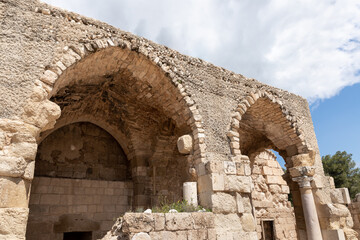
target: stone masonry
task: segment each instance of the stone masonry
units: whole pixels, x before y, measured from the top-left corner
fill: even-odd
[[[355,205],[350,206],[353,216],[348,209],[345,190],[335,189],[332,179],[324,175],[320,154],[307,101],[301,97],[213,65],[203,60],[186,56],[169,48],[115,28],[107,24],[33,0],[0,0],[0,239],[62,239],[80,238],[87,239],[103,238],[118,217],[127,211],[155,207],[165,200],[175,202],[183,199],[183,183],[188,182],[197,183],[197,197],[200,205],[213,211],[207,215],[212,220],[198,229],[196,217],[204,213],[182,213],[138,215],[124,214],[127,236],[136,239],[257,239],[261,238],[292,239],[357,239]],[[153,225],[156,217],[165,218],[164,229],[134,230],[148,221]],[[275,150],[285,160],[286,174],[282,175],[281,170],[269,150]],[[289,204],[287,195],[290,191],[294,205]]]

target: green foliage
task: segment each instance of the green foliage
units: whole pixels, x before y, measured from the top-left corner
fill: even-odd
[[[165,197],[160,203],[160,205],[152,208],[152,212],[163,213],[168,213],[170,209],[174,209],[178,211],[179,212],[195,212],[200,210],[204,210],[208,212],[212,211],[211,210],[207,209],[205,209],[202,207],[201,206],[195,207],[189,204],[188,203],[186,200],[178,201],[174,203],[169,203]]]
[[[348,188],[351,198],[354,198],[356,193],[360,193],[360,169],[355,167],[356,165],[352,158],[352,154],[349,154],[345,151],[342,152],[338,151],[333,155],[327,155],[322,157],[322,160],[324,168],[325,174],[330,176],[334,178],[335,186],[338,188],[344,187]]]

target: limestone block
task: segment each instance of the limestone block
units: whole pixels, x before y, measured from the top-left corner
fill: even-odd
[[[149,233],[152,240],[158,240],[169,239],[173,240],[177,239],[176,232],[166,231],[163,231],[159,232],[151,232]]]
[[[29,211],[27,207],[24,208],[0,208],[0,237],[2,234],[5,238],[3,239],[10,239],[12,238],[7,238],[7,236],[14,235],[18,238],[13,238],[16,239],[23,239],[25,235],[28,216],[28,211]]]
[[[130,233],[149,232],[153,230],[155,226],[155,222],[154,218],[152,214],[134,213],[126,213],[123,218],[123,232]]]
[[[270,185],[269,186],[269,191],[272,193],[276,193],[274,194],[281,192],[282,192],[282,190],[281,186],[272,184]]]
[[[283,185],[281,185],[281,193],[289,194],[290,192],[289,186]]]
[[[6,134],[5,133],[0,131],[0,150],[3,149],[3,148],[6,144]]]
[[[342,193],[343,198],[344,202],[344,204],[349,204],[351,203],[351,199],[349,193],[348,188],[339,188]]]
[[[130,239],[135,240],[151,240],[151,236],[150,238],[149,234],[142,232],[138,233],[137,233]]]
[[[233,240],[245,240],[243,239],[250,240],[257,240],[259,239],[258,236],[257,232],[245,232],[239,233],[235,232],[234,234],[233,232]]]
[[[350,228],[344,228],[343,230],[345,235],[345,239],[350,240],[358,240],[359,234],[358,232]]]
[[[311,187],[314,188],[323,188],[325,187],[324,183],[324,179],[326,179],[325,177],[317,174],[316,173],[313,177],[313,181],[311,181]]]
[[[217,193],[216,193],[211,196],[212,202],[212,209],[214,213],[232,213],[237,211],[235,197],[231,195],[226,193],[219,192]]]
[[[185,230],[189,230],[194,229],[194,223],[190,213],[166,213],[165,216],[165,226],[166,230],[172,231]]]
[[[179,240],[188,240],[187,235],[188,237],[188,231],[177,231],[176,234],[176,238],[174,239]]]
[[[225,176],[225,190],[228,191],[233,191],[245,193],[249,193],[251,192],[251,188],[252,180],[250,176],[243,176],[231,175],[227,175],[229,176]]]
[[[331,202],[331,200],[330,195],[326,192],[322,190],[317,189],[315,192],[314,196],[316,203],[322,204],[326,204]]]
[[[236,197],[237,211],[239,213],[244,213],[245,211],[243,200],[242,196],[238,193],[236,193]]]
[[[39,129],[33,125],[27,124],[21,121],[10,120],[6,119],[0,119],[0,129],[1,129],[6,132],[16,133],[17,132],[28,133],[33,136],[36,136],[38,133]]]
[[[273,168],[267,166],[263,166],[262,170],[262,174],[265,175],[274,175],[273,172]]]
[[[29,183],[26,182],[20,178],[2,177],[0,177],[0,208],[17,207],[27,207],[28,205],[28,193]]]
[[[236,166],[234,162],[230,161],[225,161],[223,162],[224,166],[224,170],[226,174],[236,174]]]
[[[296,178],[294,177],[309,176],[314,176],[315,172],[315,167],[313,166],[300,166],[302,167],[297,167],[289,168],[289,170],[291,177]]]
[[[345,217],[350,216],[350,214],[349,209],[345,206],[341,204],[334,204],[329,203],[321,205],[319,213],[320,216],[325,217]]]
[[[153,213],[154,221],[155,219],[154,230],[156,231],[160,231],[164,230],[165,226],[165,215],[162,213]]]
[[[232,230],[241,231],[242,229],[242,225],[239,217],[238,214],[234,213],[230,213],[232,214],[215,214],[214,219],[215,228],[217,231],[222,229],[227,231]]]
[[[338,203],[342,204],[344,203],[343,200],[343,196],[341,191],[339,190],[341,189],[332,189],[330,192],[331,199],[333,203]]]
[[[333,203],[348,204],[352,203],[351,202],[351,201],[348,190],[347,188],[337,188],[335,189],[331,189],[330,193],[331,199]]]
[[[213,228],[214,226],[214,214],[210,212],[193,212],[195,213],[191,213],[191,215],[194,221],[194,229],[204,229]]]
[[[193,139],[191,135],[184,135],[180,137],[179,137],[177,141],[177,143],[178,151],[183,154],[188,154],[192,151],[193,147]]]
[[[0,176],[17,177],[19,177],[23,175],[26,167],[27,166],[27,162],[25,161],[23,157],[22,157],[1,156],[0,157]]]
[[[36,161],[32,161],[28,163],[25,169],[25,171],[23,177],[24,179],[28,180],[32,180],[34,178],[35,162]]]
[[[293,162],[293,167],[309,166],[313,166],[315,162],[315,153],[314,151],[310,151],[310,152],[306,154],[302,154],[296,155],[292,157],[291,158],[292,164]]]
[[[17,143],[13,143],[9,146],[5,147],[9,152],[12,156],[22,157],[26,160],[35,160],[37,149],[37,144],[35,143],[23,142],[19,142]]]
[[[322,235],[323,239],[330,240],[345,240],[345,236],[343,231],[342,229],[338,229],[336,230],[322,230]]]
[[[40,78],[40,80],[47,84],[51,85],[52,86],[54,84],[58,77],[57,74],[50,70],[46,70]]]
[[[224,191],[225,187],[224,179],[224,175],[222,174],[217,173],[213,173],[212,175],[211,173],[212,185],[213,191]]]
[[[266,176],[266,183],[268,184],[272,184],[287,185],[286,181],[281,177],[283,176]]]
[[[210,173],[220,173],[224,172],[223,164],[222,161],[208,161],[210,162],[206,163],[206,167],[205,165],[206,171],[208,171]]]
[[[38,127],[43,131],[50,129],[54,126],[56,119],[60,118],[61,111],[60,107],[56,104],[48,100],[44,100],[46,101],[36,102],[28,102],[26,106],[24,108],[24,114],[21,118],[27,123],[32,124],[37,127]]]
[[[208,238],[208,231],[206,229],[203,229],[199,230],[191,230],[187,232],[187,240],[207,240]]]

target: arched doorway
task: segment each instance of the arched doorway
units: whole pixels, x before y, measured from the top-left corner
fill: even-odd
[[[99,180],[107,182],[102,188],[111,195],[111,205],[97,213],[98,219],[92,219],[84,214],[85,206],[78,207],[76,201],[71,203],[70,209],[77,209],[69,213],[54,216],[51,222],[47,222],[49,231],[40,232],[46,238],[48,234],[63,233],[56,236],[60,239],[72,230],[83,232],[85,237],[91,232],[91,239],[99,238],[110,229],[116,217],[128,210],[142,210],[155,205],[162,199],[166,199],[170,202],[182,200],[182,183],[190,180],[194,180],[188,169],[193,167],[195,155],[201,152],[197,147],[188,155],[183,155],[178,152],[176,144],[178,138],[185,134],[190,134],[197,129],[192,112],[188,106],[189,98],[179,90],[161,69],[144,56],[134,51],[117,47],[109,47],[91,54],[65,69],[50,89],[51,100],[61,107],[61,115],[54,128],[42,133],[39,139],[44,144],[52,139],[52,145],[60,147],[59,141],[64,143],[69,151],[64,157],[59,149],[52,149],[51,153],[48,147],[40,146],[35,170],[39,179],[44,176],[52,178],[50,183],[62,184],[68,181],[79,181],[80,177],[90,178],[89,182]],[[76,136],[93,135],[98,131],[112,135],[112,143],[104,144],[102,140],[98,147],[96,143],[91,147],[74,140]],[[62,161],[72,160],[79,155],[72,152],[80,148],[83,161],[74,167],[78,171],[71,171],[62,167]],[[131,181],[120,196],[115,196],[115,191],[119,191],[119,187],[109,188],[105,186]],[[40,210],[39,217],[34,219],[30,216],[28,225],[42,226],[38,220],[45,215]],[[33,193],[30,197],[32,203],[36,202],[39,180],[35,180]],[[57,159],[58,164],[54,172],[47,161]],[[94,194],[77,200],[94,199]],[[98,167],[91,165],[91,160],[102,164]],[[80,218],[86,226],[77,227]],[[98,150],[95,158],[90,154],[94,149]],[[116,150],[115,141],[119,147],[115,155],[112,151]],[[67,212],[63,209],[57,208],[60,213]],[[120,203],[122,204],[118,212],[116,208]],[[120,155],[121,162],[116,162]],[[96,176],[101,179],[92,179]]]
[[[273,154],[268,150],[273,150],[279,153],[285,161],[285,166],[288,170],[293,168],[292,157],[309,151],[301,138],[291,114],[283,108],[281,102],[277,101],[274,97],[267,93],[259,91],[250,95],[241,102],[234,117],[232,130],[238,132],[238,136],[230,133],[232,144],[232,150],[235,155],[244,155],[248,157],[254,188],[251,195],[251,199],[254,210],[254,216],[257,221],[257,230],[259,239],[263,238],[264,234],[269,238],[280,239],[297,239],[297,235],[305,233],[306,229],[299,188],[298,184],[294,182],[288,171],[284,173]],[[291,192],[292,198],[292,204],[288,200],[288,193]]]

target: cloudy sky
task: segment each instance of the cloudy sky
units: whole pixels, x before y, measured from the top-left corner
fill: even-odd
[[[356,121],[360,118],[360,98],[351,98],[360,94],[360,57],[360,2],[356,0],[300,0],[181,0],[56,0],[45,0],[44,2],[106,22],[123,30],[131,32],[167,46],[188,55],[198,57],[233,71],[274,86],[282,88],[305,97],[310,102],[316,131],[322,155],[334,153],[338,150],[345,150],[354,154],[354,158],[360,165],[360,130]]]

